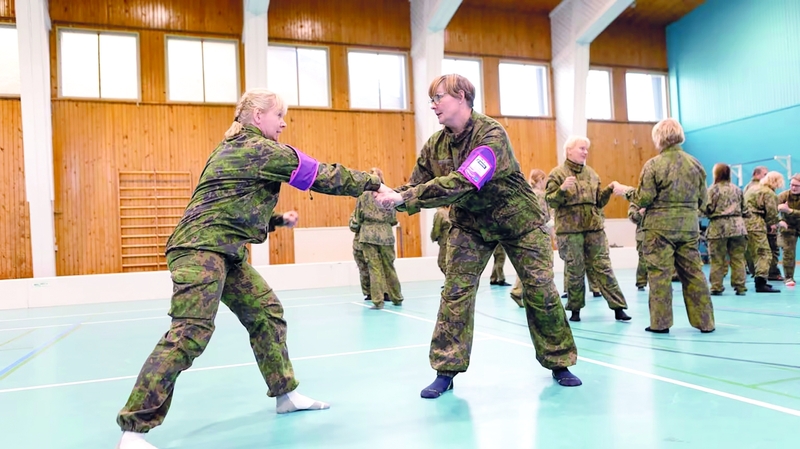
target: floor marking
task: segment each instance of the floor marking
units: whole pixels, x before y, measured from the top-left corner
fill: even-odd
[[[577,356],[579,360],[589,363],[624,372],[668,383],[738,401],[784,413],[791,415],[800,417],[800,410],[784,407],[709,388],[637,370],[592,359],[581,356]],[[522,342],[512,339],[476,331],[474,335],[479,335],[525,347],[533,348],[532,343]],[[430,323],[435,323],[437,321],[399,312],[383,309],[381,312],[394,314]],[[369,307],[363,304],[353,302],[353,304],[363,307]]]
[[[76,324],[65,331],[57,335],[41,345],[35,348],[12,363],[1,370],[0,371],[0,380],[2,380],[14,371],[28,362],[56,343],[61,340],[80,327],[80,324]]]
[[[160,315],[162,316],[150,317],[132,318],[112,320],[94,321],[90,321],[79,323],[83,325],[89,325],[115,323],[141,321],[171,318],[167,315]],[[47,328],[66,327],[74,325],[73,323],[66,323],[64,324],[46,325],[4,329],[0,329],[0,332],[10,331],[42,329]],[[335,302],[311,304],[284,306],[284,309],[304,308],[309,307],[326,306],[346,304],[350,304],[352,301],[345,301],[343,302]],[[233,315],[229,310],[223,310],[217,314],[218,316],[223,315]],[[154,309],[158,311],[163,309]]]

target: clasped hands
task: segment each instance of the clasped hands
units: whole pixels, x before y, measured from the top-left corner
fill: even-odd
[[[378,205],[385,209],[390,210],[403,203],[404,201],[400,194],[384,184],[381,184],[380,188],[372,194]]]
[[[613,181],[607,186],[612,188],[615,195],[622,196],[634,188],[623,184],[616,181]],[[561,185],[560,188],[562,191],[566,191],[571,188],[575,186],[576,182],[576,176],[568,176]]]

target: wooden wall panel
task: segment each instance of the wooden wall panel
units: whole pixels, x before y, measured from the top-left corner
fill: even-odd
[[[149,29],[171,31],[196,32],[211,35],[216,34],[241,35],[243,24],[243,0],[220,0],[208,1],[186,0],[83,0],[79,2],[72,0],[49,0],[49,13],[54,24],[67,23],[78,25],[103,25],[128,29]]]
[[[658,154],[652,142],[650,135],[653,124],[621,123],[613,123],[590,121],[588,127],[588,137],[591,142],[587,163],[599,173],[603,186],[615,180],[621,183],[634,186],[638,185],[639,177],[642,167],[647,160]],[[627,217],[628,202],[621,198],[615,196],[605,209],[606,218],[623,218]]]
[[[16,17],[15,10],[15,0],[0,0],[0,18],[8,18],[12,19]]]
[[[342,44],[409,49],[411,45],[410,16],[410,4],[408,0],[355,0],[341,1],[319,0],[270,0],[268,22],[270,39]]]
[[[520,12],[497,9],[483,8],[462,5],[456,12],[445,31],[445,53],[467,55],[493,56],[544,61],[551,61],[551,37],[549,16],[545,13]]]
[[[24,158],[22,140],[21,108],[20,99],[0,99],[0,115],[2,122],[0,129],[0,185],[4,186],[0,190],[0,280],[32,277],[32,263],[29,210],[25,194]]]
[[[526,178],[532,169],[537,168],[549,173],[551,169],[557,165],[557,154],[553,150],[556,146],[555,121],[551,119],[499,118],[500,122],[505,128],[509,136],[516,156],[520,164],[522,172]]]
[[[665,26],[642,24],[631,24],[621,21],[615,21],[600,34],[590,46],[590,63],[594,65],[616,66],[667,71],[666,32]]]
[[[386,184],[393,187],[406,184],[416,161],[413,114],[409,113],[326,111],[317,110],[289,109],[287,128],[281,139],[324,162],[339,163],[349,168],[366,171],[373,167],[378,167],[384,172]],[[355,205],[355,199],[348,197],[334,197],[315,193],[301,192],[288,186],[283,186],[277,211],[297,210],[300,216],[300,227],[346,226]],[[415,257],[422,255],[418,217],[399,212],[398,217],[403,234],[403,241],[398,256]],[[276,249],[271,246],[271,263],[292,263],[294,251],[289,233],[277,232],[269,237]]]

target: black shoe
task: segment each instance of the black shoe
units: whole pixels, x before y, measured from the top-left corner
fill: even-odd
[[[746,291],[736,291],[735,295],[736,294],[738,296],[746,296]]]
[[[621,321],[627,321],[631,320],[631,317],[627,315],[623,309],[614,309],[615,315],[615,319]]]
[[[567,298],[568,298],[568,293],[565,292],[565,293],[561,295],[561,297],[562,299]]]
[[[637,286],[637,290],[640,291],[645,291],[645,287],[643,286]]]
[[[669,332],[669,328],[660,330],[655,330],[648,326],[645,330],[646,331],[654,333],[663,334],[668,334]]]
[[[600,297],[602,296],[601,292],[591,292],[593,293],[593,297],[598,298],[596,297]]]
[[[439,397],[445,392],[453,389],[453,377],[446,376],[442,375],[437,375],[435,381],[421,391],[421,398],[434,399]]]
[[[372,300],[370,295],[366,295],[368,296],[365,296],[364,300],[366,301],[370,301]]]
[[[581,321],[580,316],[580,311],[578,310],[573,310],[572,312],[571,310],[571,315],[568,321],[579,322]]]
[[[715,329],[706,330],[702,330],[701,328],[701,333],[711,333],[715,331]]]
[[[712,291],[711,290],[710,295],[715,296],[722,296],[723,291]]]
[[[755,277],[755,289],[757,293],[778,293],[781,291],[774,288],[769,284],[767,283],[765,278],[761,277]]]

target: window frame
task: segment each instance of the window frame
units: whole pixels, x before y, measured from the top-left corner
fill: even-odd
[[[63,99],[83,101],[100,101],[127,102],[138,103],[142,102],[141,50],[141,34],[137,31],[130,31],[108,30],[81,27],[59,26],[56,29],[57,75],[57,90],[59,99]],[[62,70],[61,37],[63,31],[74,32],[88,34],[94,34],[98,36],[98,50],[99,48],[99,35],[103,34],[125,36],[134,36],[136,41],[137,95],[136,99],[130,98],[108,98],[102,97],[102,89],[98,97],[76,97],[63,95],[62,82]],[[98,53],[98,83],[101,83],[99,66],[100,62]]]
[[[295,48],[324,49],[326,53],[326,60],[328,92],[328,102],[327,106],[306,106],[302,105],[288,106],[292,109],[333,109],[333,91],[331,59],[331,47],[328,45],[317,45],[305,43],[298,43],[278,41],[269,41],[267,47],[284,47]],[[299,79],[297,79],[298,95],[298,104],[299,102],[299,91],[300,93]]]
[[[587,120],[603,122],[616,122],[615,106],[614,83],[614,71],[612,67],[604,66],[596,66],[590,65],[589,71],[606,71],[609,75],[609,85],[610,105],[610,109],[611,117],[608,119],[588,118],[588,114],[585,114]],[[588,96],[588,70],[587,72],[587,98]]]
[[[628,101],[627,74],[630,73],[636,74],[655,75],[664,76],[665,80],[664,87],[664,95],[666,108],[665,109],[665,115],[662,120],[671,117],[670,104],[669,77],[669,72],[667,72],[656,70],[640,69],[633,68],[629,69],[625,69],[625,74],[626,78],[625,81],[626,109],[627,121],[633,123],[642,123],[655,124],[660,120],[650,121],[634,120],[630,118],[630,109],[628,106]]]
[[[242,94],[241,65],[240,57],[241,43],[239,39],[231,38],[211,37],[170,33],[164,33],[164,88],[165,96],[164,100],[166,104],[181,104],[200,105],[204,104],[215,105],[236,105],[240,99]],[[235,77],[237,94],[235,99],[230,102],[223,102],[205,101],[205,73],[204,69],[202,74],[203,84],[203,95],[204,99],[202,101],[170,100],[169,83],[169,53],[168,46],[170,38],[201,42],[201,56],[202,54],[202,43],[206,41],[229,43],[235,43],[235,59],[236,75]]]
[[[347,70],[347,94],[348,110],[352,111],[367,112],[384,112],[388,113],[407,112],[412,112],[412,101],[413,87],[410,83],[410,55],[408,51],[391,49],[386,49],[371,47],[348,46],[345,50],[345,66]],[[384,54],[394,54],[403,56],[403,61],[405,94],[405,104],[403,109],[386,109],[380,108],[376,109],[368,108],[357,108],[353,107],[351,102],[352,94],[350,90],[350,73],[349,56],[350,52]]]
[[[21,84],[21,69],[20,72],[20,93],[17,94],[0,92],[0,98],[7,99],[17,99],[21,98],[22,89]],[[17,40],[19,40],[19,35],[17,26],[15,22],[6,22],[0,21],[0,28],[9,28],[14,29],[17,33]],[[18,63],[19,66],[19,60]]]
[[[497,64],[497,68],[498,92],[497,102],[499,115],[501,117],[539,119],[551,119],[555,118],[554,111],[554,97],[552,77],[552,66],[550,62],[537,60],[526,60],[507,58],[500,58]],[[511,64],[535,66],[539,66],[545,69],[544,72],[546,76],[543,92],[547,93],[547,98],[544,103],[547,107],[547,113],[543,115],[506,115],[502,114],[502,103],[500,95],[500,64]]]
[[[483,57],[477,56],[477,57],[448,54],[445,54],[443,59],[472,61],[478,62],[479,66],[479,70],[481,75],[480,80],[480,86],[475,87],[480,90],[482,103],[481,106],[482,114],[486,115],[486,99],[484,86],[485,84],[484,68],[484,64]]]

